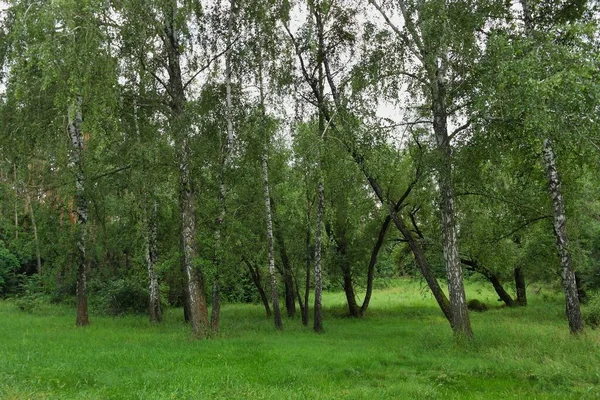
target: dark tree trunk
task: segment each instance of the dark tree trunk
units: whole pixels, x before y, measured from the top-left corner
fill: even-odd
[[[365,314],[368,308],[372,294],[373,285],[375,268],[379,251],[383,245],[388,228],[392,218],[388,215],[385,219],[380,229],[377,240],[372,250],[367,273],[367,281],[365,297],[362,305],[360,309],[361,316]]]
[[[461,263],[467,266],[467,269],[481,274],[487,278],[493,286],[500,299],[509,307],[512,307],[516,305],[514,301],[510,295],[506,291],[500,281],[497,275],[474,260],[465,259],[461,259]]]
[[[315,282],[314,319],[313,328],[315,332],[319,333],[323,332],[322,298],[322,260],[321,256],[322,246],[322,223],[324,212],[324,187],[322,175],[319,180],[317,191],[318,203],[316,220],[315,239]]]
[[[349,311],[349,315],[352,317],[361,317],[361,310],[356,301],[356,297],[353,285],[351,270],[350,265],[344,261],[342,264],[342,270],[344,289]]]
[[[264,290],[262,283],[262,279],[258,267],[254,267],[245,257],[243,260],[246,265],[247,266],[254,284],[256,287],[262,302],[264,306],[267,318],[270,318],[272,314],[267,296]]]
[[[310,204],[308,192],[307,193],[307,220],[305,242],[305,252],[306,250],[305,259],[305,281],[304,304],[302,308],[302,323],[304,326],[308,326],[309,320],[309,306],[311,261],[313,252],[311,246],[311,204]]]
[[[516,291],[516,305],[521,306],[526,306],[527,304],[526,284],[523,272],[521,267],[514,268],[514,275]]]
[[[86,263],[86,227],[88,215],[87,214],[87,201],[85,197],[85,179],[82,155],[84,147],[84,141],[82,131],[82,98],[79,94],[70,108],[68,115],[69,122],[68,127],[72,145],[70,159],[70,165],[75,171],[76,180],[75,185],[76,189],[75,194],[75,205],[77,214],[76,225],[76,240],[77,254],[76,258],[77,272],[77,311],[76,326],[86,326],[89,324],[87,292]]]
[[[326,231],[329,237],[333,238],[336,244],[336,251],[339,258],[340,267],[342,272],[343,283],[343,287],[349,311],[349,316],[354,317],[361,317],[361,311],[357,304],[355,292],[353,284],[351,267],[348,262],[347,251],[347,242],[346,235],[344,231],[337,235],[336,234],[330,224],[326,224]]]
[[[295,300],[294,281],[291,264],[286,250],[285,241],[282,230],[277,217],[276,204],[271,197],[271,206],[273,214],[274,232],[277,243],[282,264],[281,272],[284,285],[286,310],[288,317],[294,317],[296,313]]]
[[[566,228],[566,217],[564,201],[562,193],[560,176],[559,176],[554,152],[550,139],[546,138],[543,143],[544,163],[548,181],[549,191],[552,198],[553,206],[553,220],[554,230],[560,261],[562,268],[562,280],[566,303],[566,313],[571,333],[579,333],[583,331],[583,323],[575,275],[572,264]]]

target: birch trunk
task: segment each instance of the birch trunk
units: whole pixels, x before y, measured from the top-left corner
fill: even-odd
[[[314,315],[314,321],[313,328],[315,332],[319,333],[323,332],[322,299],[322,251],[322,225],[324,210],[324,188],[323,177],[320,175],[317,192],[318,200],[316,220],[315,237],[315,254],[314,258],[315,268],[314,272],[315,276]]]
[[[575,334],[582,332],[584,327],[581,312],[575,276],[570,253],[566,228],[566,217],[564,201],[561,188],[561,182],[556,163],[556,159],[553,148],[552,141],[548,138],[543,139],[543,159],[544,167],[547,177],[549,190],[553,205],[553,223],[555,236],[562,269],[561,275],[566,304],[566,313],[571,333]],[[534,27],[530,4],[528,0],[520,0],[522,6],[526,36],[532,37]]]
[[[14,217],[15,239],[19,240],[18,239],[19,233],[18,210],[18,190],[17,175],[17,171],[16,162],[13,162],[13,172],[14,194]]]
[[[275,271],[274,239],[273,230],[273,223],[268,174],[268,135],[266,127],[265,96],[263,82],[263,72],[262,57],[259,56],[259,85],[261,113],[261,127],[263,139],[263,151],[261,155],[261,161],[263,185],[263,190],[265,206],[265,214],[267,233],[268,259],[269,270],[272,294],[273,312],[275,328],[279,330],[283,329],[281,314],[279,303],[279,296]]]
[[[87,212],[87,204],[85,196],[85,178],[82,159],[83,153],[84,143],[82,131],[82,96],[77,95],[75,101],[71,106],[68,113],[68,129],[71,141],[70,166],[75,172],[75,204],[77,216],[75,229],[77,253],[76,257],[77,273],[77,313],[76,326],[87,326],[89,322],[87,299],[86,255],[86,226],[88,217]]]
[[[215,273],[212,290],[212,302],[211,325],[213,332],[218,333],[220,324],[220,306],[221,302],[220,285],[220,267],[223,256],[222,233],[224,221],[226,216],[226,206],[227,186],[225,180],[226,171],[229,166],[231,158],[231,150],[234,140],[232,106],[231,83],[232,72],[231,67],[231,43],[234,18],[235,0],[230,0],[230,13],[228,21],[227,43],[227,49],[225,57],[226,109],[227,136],[222,153],[221,169],[219,176],[219,193],[218,197],[219,211],[219,215],[215,232],[215,254],[213,263],[215,267]]]
[[[27,193],[27,199],[28,207],[31,218],[32,226],[33,230],[35,247],[36,255],[36,263],[37,269],[36,271],[39,277],[42,273],[42,267],[40,247],[35,216],[34,210],[31,201],[30,195]]]
[[[276,204],[271,197],[271,207],[273,219],[275,240],[278,248],[282,266],[281,271],[284,285],[286,313],[288,317],[294,317],[296,313],[295,301],[294,278],[292,272],[292,266],[287,253],[282,228],[277,217],[277,209]]]
[[[178,144],[179,168],[179,181],[182,246],[182,261],[187,279],[187,287],[189,303],[189,316],[195,337],[207,337],[210,332],[204,284],[204,278],[201,270],[194,264],[198,257],[196,241],[197,234],[195,210],[195,197],[190,170],[191,151],[189,144],[189,124],[186,119],[185,112],[186,99],[180,65],[180,49],[178,37],[179,33],[175,26],[175,16],[177,3],[173,2],[169,14],[165,15],[164,38],[167,55],[167,67],[171,100],[170,105],[171,112],[170,125]]]
[[[305,246],[305,284],[304,301],[302,309],[302,323],[304,326],[308,326],[309,320],[309,306],[310,284],[310,275],[312,254],[311,247],[311,238],[312,234],[311,229],[311,204],[309,198],[308,191],[307,193],[307,219],[306,223]]]
[[[157,275],[156,276],[155,268],[157,257],[157,221],[158,203],[154,198],[149,219],[148,216],[148,193],[146,181],[147,180],[143,179],[141,190],[141,196],[143,200],[142,208],[144,217],[143,221],[144,225],[143,228],[145,244],[145,257],[148,276],[149,310],[149,318],[152,323],[160,323],[162,320],[162,315],[160,295],[160,288]],[[139,147],[142,146],[142,138],[139,124],[137,103],[134,97],[133,104],[134,123]],[[146,162],[143,167],[147,167]]]
[[[273,229],[271,209],[269,189],[267,156],[265,144],[265,148],[261,157],[262,161],[263,189],[265,204],[265,213],[267,229],[268,260],[272,297],[273,311],[275,328],[281,330],[283,327],[279,303],[279,296],[275,268],[274,243]]]
[[[442,66],[436,69],[435,79],[432,78],[432,97],[433,127],[439,156],[438,181],[440,196],[440,206],[443,242],[443,250],[447,274],[451,316],[451,325],[455,333],[470,338],[472,333],[466,301],[458,244],[458,233],[456,225],[454,208],[455,200],[452,178],[452,157],[447,125],[447,118],[445,84],[445,60],[439,61]]]
[[[146,260],[149,284],[149,317],[151,322],[158,323],[162,321],[162,314],[160,296],[160,287],[158,282],[158,278],[155,271],[155,267],[157,258],[157,215],[158,205],[155,199],[154,201],[150,217],[147,224],[146,245]]]
[[[546,138],[543,143],[544,165],[547,176],[550,194],[552,198],[553,208],[553,223],[555,236],[562,269],[562,281],[566,304],[566,312],[570,330],[574,334],[582,332],[584,326],[580,308],[580,304],[574,270],[573,270],[566,228],[566,217],[564,201],[562,193],[560,177],[558,173],[554,151],[550,139]]]

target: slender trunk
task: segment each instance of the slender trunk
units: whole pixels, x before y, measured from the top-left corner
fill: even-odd
[[[229,166],[231,157],[231,149],[234,140],[233,125],[231,85],[232,70],[231,67],[231,42],[233,25],[235,13],[235,0],[230,0],[230,13],[228,21],[227,46],[228,50],[226,51],[225,60],[226,108],[227,136],[223,150],[221,168],[219,178],[219,193],[218,197],[219,209],[219,216],[215,233],[215,253],[214,260],[215,272],[212,290],[212,302],[211,325],[213,332],[218,333],[220,324],[220,308],[221,304],[220,281],[220,270],[223,256],[222,233],[224,221],[226,216],[226,206],[227,186],[225,180],[226,171]]]
[[[356,296],[353,283],[352,276],[351,266],[348,260],[347,251],[347,241],[345,232],[342,230],[341,234],[336,234],[331,225],[332,224],[326,223],[326,231],[329,237],[333,238],[333,239],[336,244],[336,251],[339,261],[342,274],[343,289],[345,294],[349,313],[349,316],[354,317],[360,317],[361,313],[356,301]]]
[[[294,286],[296,297],[298,301],[299,306],[302,316],[304,312],[304,302],[301,293],[299,289],[298,279],[294,276],[293,278]]]
[[[514,268],[514,275],[516,291],[516,305],[521,306],[526,306],[527,304],[526,284],[523,272],[521,267]]]
[[[353,284],[351,270],[350,266],[347,262],[343,261],[342,264],[342,272],[344,292],[345,294],[349,311],[349,315],[352,317],[361,317],[361,310],[356,301],[356,297]]]
[[[314,331],[318,333],[323,332],[322,298],[322,268],[321,264],[322,260],[321,256],[322,244],[322,223],[324,211],[324,190],[323,177],[320,175],[317,192],[318,202],[317,210],[315,236],[315,257],[314,255],[315,269],[314,271],[315,277],[314,322],[313,327]]]
[[[372,294],[374,278],[375,267],[377,260],[378,254],[380,250],[383,245],[388,228],[392,218],[388,215],[385,219],[380,229],[377,240],[372,250],[367,272],[367,281],[365,297],[361,306],[360,311],[361,315],[365,314],[368,308]]]
[[[279,296],[275,271],[274,248],[273,232],[271,210],[268,177],[268,170],[266,150],[266,145],[262,155],[262,165],[263,187],[265,202],[265,211],[267,230],[268,258],[269,270],[272,293],[272,297],[274,316],[275,329],[282,329],[283,327],[279,305]]]
[[[155,198],[148,219],[148,193],[146,181],[143,179],[140,196],[143,198],[142,210],[143,208],[144,222],[145,258],[148,276],[148,291],[149,297],[148,301],[149,311],[149,318],[152,323],[160,323],[162,320],[162,315],[160,295],[160,288],[157,275],[155,271],[155,266],[157,258],[157,220],[158,204]],[[133,104],[134,124],[138,142],[138,146],[142,146],[142,139],[138,117],[138,109],[136,100],[134,97]],[[144,159],[143,166],[145,169],[147,166]]]
[[[32,205],[30,196],[27,193],[27,198],[28,206],[31,218],[32,226],[34,235],[34,239],[36,255],[36,263],[37,269],[36,271],[39,277],[42,273],[42,267],[40,247],[35,216],[34,210]]]
[[[263,83],[263,65],[262,56],[259,54],[259,86],[261,114],[261,129],[263,138],[263,150],[261,158],[263,185],[267,234],[268,256],[269,271],[271,284],[274,320],[275,328],[279,330],[283,329],[283,326],[279,304],[279,296],[275,271],[274,240],[273,233],[272,210],[271,206],[270,191],[268,175],[268,133],[266,129],[266,121],[265,98]]]
[[[285,295],[285,304],[288,317],[294,317],[296,313],[295,300],[294,280],[292,272],[292,267],[286,250],[285,241],[281,227],[278,221],[275,202],[271,198],[271,206],[273,217],[275,239],[278,245],[279,252],[282,263],[282,267],[281,271],[283,279]]]
[[[154,200],[150,217],[147,224],[146,245],[146,260],[149,282],[149,317],[151,322],[158,323],[162,321],[162,314],[160,296],[160,289],[157,275],[155,271],[155,267],[157,258],[157,213],[158,205],[156,200]]]
[[[256,287],[262,302],[264,306],[267,318],[270,318],[272,314],[267,296],[262,285],[262,281],[258,267],[253,267],[251,263],[245,258],[242,259],[247,266],[254,284]]]
[[[304,326],[308,326],[309,320],[309,306],[310,284],[310,277],[312,252],[311,245],[311,205],[308,199],[308,191],[307,194],[307,223],[306,227],[305,248],[305,268],[305,284],[304,301],[304,305],[302,309],[302,323]]]
[[[85,196],[85,179],[82,156],[84,145],[82,130],[82,98],[79,94],[70,108],[68,115],[68,128],[72,146],[70,158],[70,165],[75,171],[75,185],[76,189],[75,194],[75,203],[77,215],[75,230],[77,253],[76,259],[77,271],[77,313],[76,326],[85,326],[89,324],[87,301],[86,253],[87,202]]]
[[[566,217],[564,201],[562,193],[560,177],[558,173],[555,156],[550,139],[546,138],[543,143],[544,163],[544,167],[546,171],[549,187],[549,191],[552,198],[553,206],[553,220],[554,230],[560,261],[562,268],[562,280],[566,303],[566,312],[571,333],[579,333],[583,331],[583,321],[580,308],[580,304],[574,270],[573,270],[566,228]]]
[[[512,307],[516,305],[514,301],[510,295],[506,291],[500,281],[497,275],[485,267],[480,265],[477,261],[469,259],[461,259],[461,263],[465,265],[470,270],[481,274],[487,278],[493,286],[496,292],[499,297],[508,307]]]
[[[18,190],[17,175],[17,171],[16,162],[13,162],[13,167],[14,189],[14,219],[15,235],[15,239],[19,240],[18,239],[19,235],[18,210]]]

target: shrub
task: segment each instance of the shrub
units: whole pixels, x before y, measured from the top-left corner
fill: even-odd
[[[467,307],[469,310],[479,312],[483,312],[488,310],[488,306],[484,303],[477,299],[472,299],[467,302]]]
[[[21,295],[17,299],[15,303],[20,310],[26,312],[31,313],[41,305],[47,302],[48,299],[43,290],[39,276],[35,275],[26,278],[21,285]]]
[[[16,273],[20,266],[19,262],[16,256],[5,246],[4,242],[0,240],[0,294],[3,298],[8,292],[14,292],[14,290],[18,284],[19,279]]]
[[[114,316],[122,315],[130,313],[139,314],[147,312],[148,306],[148,291],[141,281],[131,278],[126,279],[119,279],[101,283],[96,281],[90,287],[92,305],[99,312]]]
[[[593,329],[599,328],[600,324],[600,296],[596,296],[590,301],[587,304],[583,309],[583,317],[586,324]]]

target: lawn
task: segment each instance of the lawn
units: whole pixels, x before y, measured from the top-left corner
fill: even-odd
[[[488,288],[474,282],[467,285],[468,297],[482,299],[492,307],[487,313],[471,313],[475,338],[472,343],[456,343],[448,324],[418,281],[405,280],[374,293],[369,314],[360,320],[344,317],[344,297],[342,293],[328,293],[324,296],[326,333],[319,335],[301,326],[300,319],[285,319],[285,330],[277,333],[259,305],[225,305],[222,309],[222,334],[217,338],[199,341],[192,339],[190,328],[181,322],[181,309],[167,310],[164,324],[153,327],[144,316],[110,317],[91,315],[92,324],[86,328],[75,328],[75,311],[65,306],[42,306],[30,314],[19,311],[12,301],[0,301],[0,399],[480,399],[600,399],[600,332],[591,330],[578,337],[569,336],[562,300],[546,291],[530,291],[530,304],[527,308],[502,309]]]

